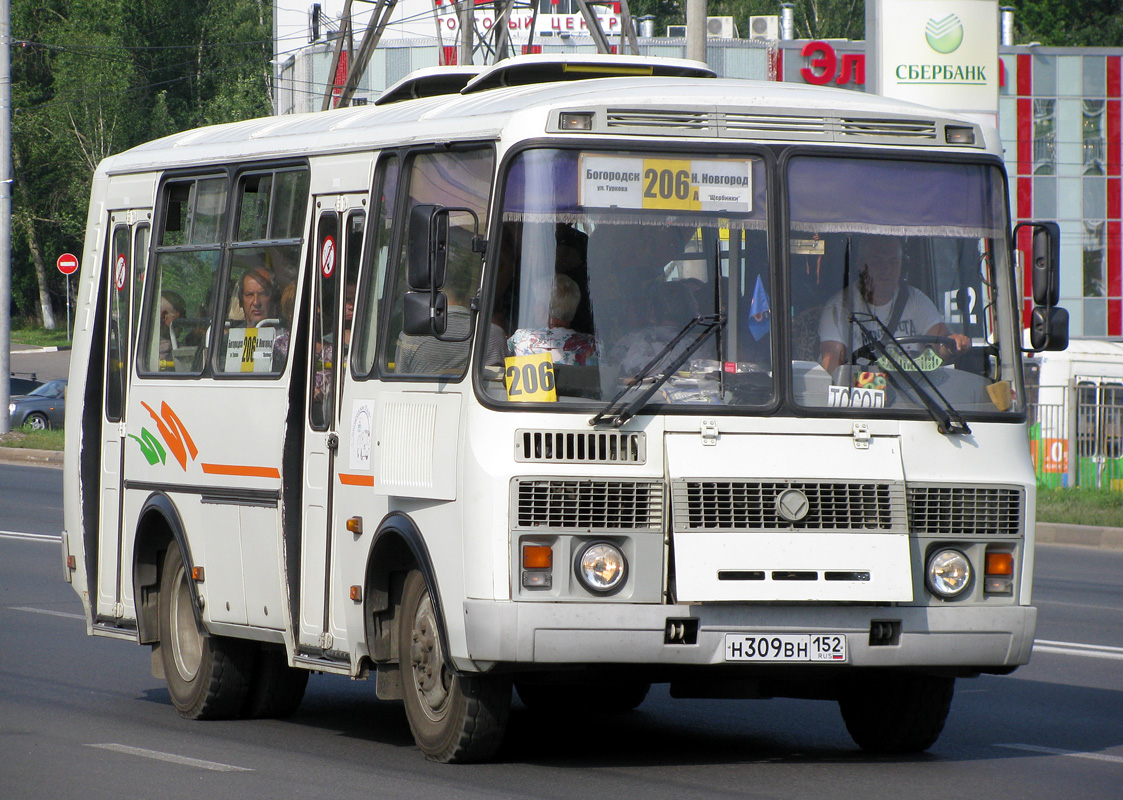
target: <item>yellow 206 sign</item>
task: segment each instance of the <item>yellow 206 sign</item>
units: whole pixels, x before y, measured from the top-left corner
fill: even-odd
[[[682,159],[634,157],[585,153],[580,158],[579,203],[584,206],[683,211],[718,211],[748,213],[752,211],[752,161],[745,159]]]
[[[531,355],[509,357],[505,359],[505,382],[508,400],[514,402],[556,402],[557,398],[555,383],[554,366],[550,352]]]

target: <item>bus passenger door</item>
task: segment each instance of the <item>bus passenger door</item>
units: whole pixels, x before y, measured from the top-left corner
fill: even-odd
[[[125,616],[122,592],[130,576],[122,556],[125,548],[123,518],[123,463],[128,385],[147,255],[149,227],[146,221],[151,213],[147,211],[112,212],[110,217],[109,240],[103,255],[103,277],[101,291],[105,292],[104,390],[102,402],[100,528],[98,562],[97,595],[95,619],[112,624]]]
[[[334,649],[336,635],[343,636],[344,626],[332,624],[332,573],[334,538],[345,533],[332,528],[332,507],[337,458],[340,393],[347,364],[357,276],[365,222],[364,195],[317,197],[312,284],[307,319],[310,331],[306,377],[303,494],[299,630],[298,641],[301,649],[317,651],[324,656]]]

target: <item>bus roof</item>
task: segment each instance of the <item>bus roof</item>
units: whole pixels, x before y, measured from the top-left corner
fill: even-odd
[[[996,133],[963,116],[860,92],[774,82],[696,77],[624,76],[537,83],[422,97],[387,104],[263,118],[195,129],[146,143],[105,160],[100,169],[109,174],[283,156],[352,151],[385,145],[423,141],[498,138],[503,129],[524,118],[520,131],[530,136],[558,132],[556,113],[560,110],[592,111],[592,128],[567,135],[631,135],[702,139],[825,142],[982,150],[1001,153]],[[971,143],[950,145],[947,128],[972,129]]]

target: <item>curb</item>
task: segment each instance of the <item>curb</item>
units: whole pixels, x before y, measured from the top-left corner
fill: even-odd
[[[28,347],[30,349],[10,350],[11,353],[20,355],[27,354],[46,353],[68,351],[72,350],[72,345],[61,345],[57,346]]]
[[[22,448],[0,447],[0,462],[14,464],[28,464],[61,468],[63,464],[63,451]]]
[[[1036,542],[1042,544],[1072,545],[1111,550],[1123,550],[1123,528],[1119,528],[1083,525],[1038,522],[1036,526]]]

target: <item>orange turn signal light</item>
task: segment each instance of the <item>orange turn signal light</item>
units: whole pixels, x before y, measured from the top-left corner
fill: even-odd
[[[552,549],[550,545],[523,545],[523,554],[522,565],[524,569],[548,569],[552,568]]]
[[[1013,554],[1008,552],[987,552],[985,560],[985,574],[997,576],[1013,576],[1014,564]]]
[[[203,566],[196,566],[192,568],[191,573],[192,579],[196,582],[200,582],[200,583],[205,581],[205,572]]]

